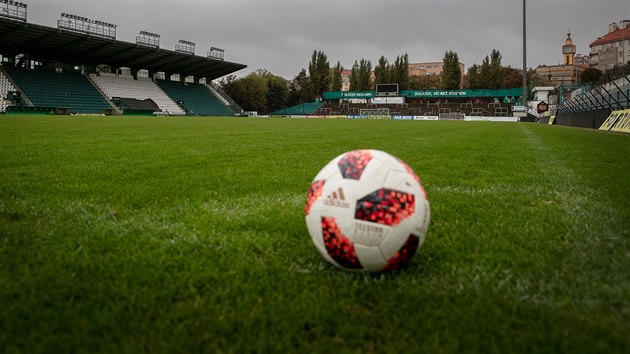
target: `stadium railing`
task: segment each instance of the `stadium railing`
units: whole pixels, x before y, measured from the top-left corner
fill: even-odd
[[[565,101],[561,104],[557,106],[557,114],[571,114],[588,111],[601,110],[620,110],[630,108],[630,74],[617,80],[593,88],[589,90],[579,90],[573,93],[571,99]]]

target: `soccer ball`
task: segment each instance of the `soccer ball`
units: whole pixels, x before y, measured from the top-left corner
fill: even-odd
[[[393,270],[405,266],[422,244],[428,230],[430,211],[426,193],[418,177],[410,167],[401,160],[387,153],[376,150],[357,150],[342,154],[331,161],[315,177],[308,191],[305,209],[305,217],[308,230],[317,249],[326,260],[336,266],[344,269],[380,272]]]

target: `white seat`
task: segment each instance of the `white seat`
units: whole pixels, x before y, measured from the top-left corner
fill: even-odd
[[[175,115],[183,115],[186,113],[150,79],[146,78],[140,78],[137,80],[130,76],[117,76],[113,74],[102,74],[91,76],[94,81],[109,98],[115,97],[132,98],[140,100],[151,99],[163,110]]]

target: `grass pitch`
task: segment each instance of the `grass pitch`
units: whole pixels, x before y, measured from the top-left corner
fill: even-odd
[[[6,117],[0,117],[0,353],[63,353],[86,352],[120,353],[231,352],[429,353],[478,352],[626,353],[630,351],[630,136],[605,132],[525,123],[422,122],[200,118]],[[407,269],[383,275],[345,272],[328,265],[312,245],[303,220],[303,207],[309,182],[324,165],[343,151],[374,147],[402,158],[419,174],[430,198],[432,218],[427,239]]]

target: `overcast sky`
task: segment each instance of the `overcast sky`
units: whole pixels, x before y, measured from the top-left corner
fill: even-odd
[[[392,62],[398,54],[409,53],[410,62],[441,61],[445,51],[450,49],[458,53],[461,62],[468,66],[479,62],[495,48],[501,50],[504,65],[522,68],[522,0],[229,0],[171,0],[20,0],[28,4],[28,22],[54,27],[63,12],[117,24],[117,40],[133,42],[141,30],[161,34],[161,48],[173,49],[179,39],[195,42],[197,55],[205,55],[211,46],[225,49],[225,60],[249,65],[239,75],[263,68],[286,78],[292,78],[303,68],[307,68],[313,50],[324,50],[332,65],[338,61],[349,69],[356,59],[367,58],[375,64],[382,54]],[[630,18],[630,0],[528,0],[528,67],[559,64],[562,60],[560,49],[570,29],[578,53],[588,53],[590,43],[607,32],[608,24]]]

